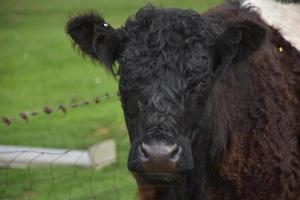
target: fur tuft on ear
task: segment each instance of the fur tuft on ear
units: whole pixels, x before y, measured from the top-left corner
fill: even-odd
[[[243,21],[235,22],[227,26],[226,30],[218,37],[216,41],[215,46],[217,53],[217,61],[214,70],[216,74],[222,74],[230,64],[239,62],[248,57],[259,48],[265,39],[266,31],[264,27],[254,22],[245,20]]]
[[[121,43],[121,38],[120,33],[104,21],[104,19],[94,12],[91,13],[80,15],[70,19],[67,24],[65,29],[67,34],[73,39],[74,45],[79,47],[83,54],[88,55],[91,59],[95,59],[104,64],[109,71],[113,72],[113,65],[116,59],[118,59]]]
[[[237,53],[235,56],[234,54],[235,60],[241,60],[248,56],[250,56],[255,50],[259,48],[265,38],[266,30],[262,27],[254,22],[250,21],[243,21],[241,22],[236,22],[233,24],[229,25],[227,29],[225,31],[217,40],[217,46],[216,44],[218,51],[222,53],[222,52],[231,53]],[[228,51],[228,47],[230,50],[232,51]]]

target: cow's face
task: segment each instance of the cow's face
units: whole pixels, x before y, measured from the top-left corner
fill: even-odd
[[[127,36],[122,54],[119,59],[120,69],[120,80],[119,88],[124,112],[129,133],[132,143],[128,161],[128,166],[131,171],[142,173],[144,179],[153,181],[158,180],[172,181],[172,177],[178,177],[193,169],[193,158],[191,148],[191,141],[193,137],[193,120],[199,122],[201,115],[213,77],[213,58],[206,43],[207,31],[198,31],[205,28],[204,20],[197,13],[190,11],[169,10],[165,12],[151,8],[140,10],[134,18],[127,21],[123,29]],[[192,119],[191,115],[197,109],[199,114],[197,119]]]
[[[130,18],[121,29],[114,29],[104,22],[102,18],[94,14],[83,15],[73,19],[67,24],[67,31],[85,54],[102,62],[111,70],[114,60],[119,62],[119,91],[131,142],[131,148],[128,160],[128,167],[138,178],[140,182],[155,183],[172,183],[180,181],[184,175],[195,168],[194,157],[200,154],[196,151],[199,135],[205,135],[209,138],[211,133],[203,132],[203,118],[207,118],[207,105],[209,101],[210,92],[213,88],[214,84],[236,57],[242,57],[239,53],[244,32],[242,26],[233,26],[219,36],[213,31],[213,27],[208,20],[202,17],[197,13],[192,11],[173,9],[158,9],[151,7],[145,7],[138,12],[134,18]],[[207,139],[208,144],[212,139]]]

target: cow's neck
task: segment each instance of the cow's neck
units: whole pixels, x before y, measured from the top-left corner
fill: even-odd
[[[246,0],[242,3],[245,5],[249,5],[254,6],[257,11],[259,12],[261,16],[268,24],[273,26],[278,29],[287,41],[288,41],[300,51],[300,29],[299,25],[300,19],[300,4],[288,3],[290,4],[285,4],[271,0]]]

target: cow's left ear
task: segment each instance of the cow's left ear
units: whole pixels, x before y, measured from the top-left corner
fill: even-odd
[[[217,59],[216,68],[218,68],[218,65],[229,65],[241,61],[249,56],[251,56],[253,52],[258,49],[263,42],[265,38],[266,32],[265,28],[258,24],[252,21],[243,21],[239,22],[235,22],[229,25],[226,29],[217,39],[215,45],[217,56],[216,54]]]
[[[99,62],[104,64],[107,69],[113,72],[113,64],[119,56],[121,47],[122,36],[121,35],[121,31],[115,29],[105,22],[103,18],[96,13],[92,12],[91,13],[80,15],[70,19],[66,26],[66,32],[72,39],[75,45],[77,45],[83,54],[87,55],[91,58],[99,61]]]

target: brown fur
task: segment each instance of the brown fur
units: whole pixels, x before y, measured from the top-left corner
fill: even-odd
[[[216,86],[223,88],[215,91],[223,91],[214,95],[216,109],[222,110],[223,119],[228,119],[228,123],[231,131],[229,137],[227,152],[222,162],[215,166],[214,175],[210,178],[217,180],[221,177],[232,189],[231,193],[226,193],[223,186],[210,185],[208,192],[208,199],[241,199],[245,200],[262,199],[270,199],[295,200],[300,199],[300,146],[299,142],[300,134],[300,56],[299,52],[284,39],[277,30],[265,24],[261,21],[257,15],[253,15],[248,19],[259,23],[267,29],[267,36],[263,44],[257,52],[245,61],[234,66],[227,73],[222,84]],[[239,120],[241,115],[247,107],[243,104],[246,102],[254,105],[248,113],[252,119],[256,119],[256,127],[247,131],[247,124]],[[215,12],[220,12],[227,17],[226,21],[232,21],[239,20],[244,17],[228,9],[225,10],[221,7],[215,10],[209,11],[209,15]],[[233,75],[236,69],[245,71],[240,73],[247,73],[247,80],[241,80],[241,84],[248,87],[247,88],[234,84],[236,81]],[[224,104],[220,103],[219,99],[223,99]]]

